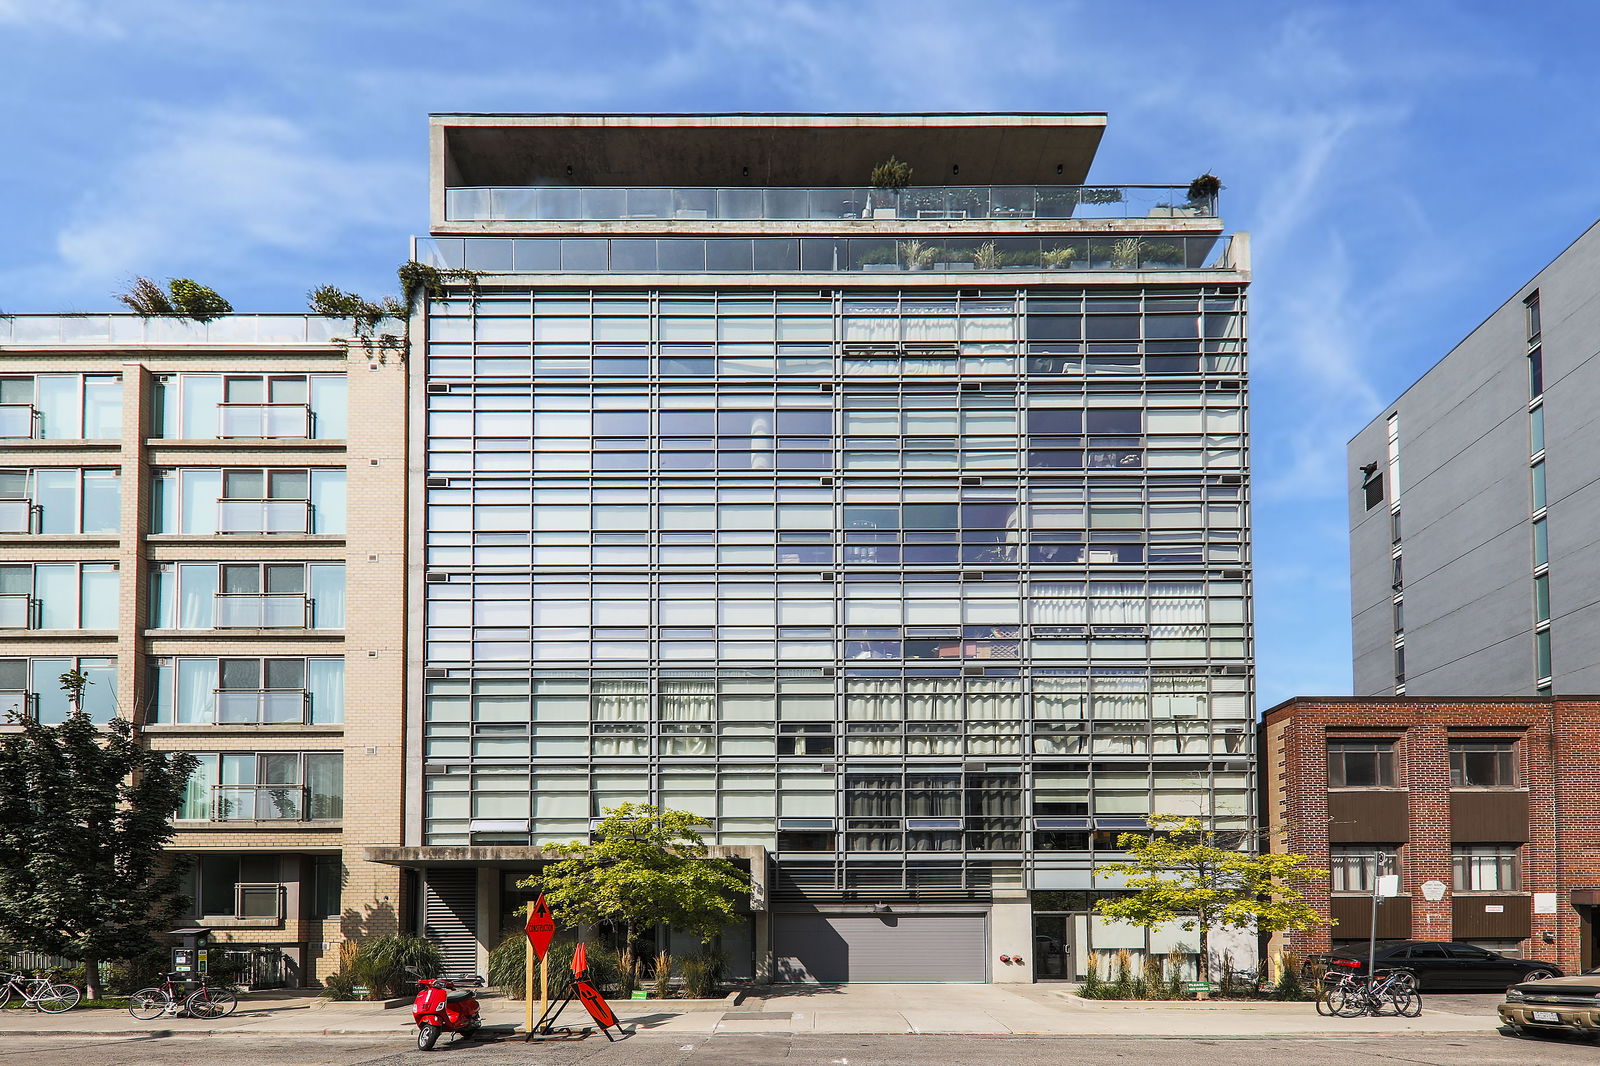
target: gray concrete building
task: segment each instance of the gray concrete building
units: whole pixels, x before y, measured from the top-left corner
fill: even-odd
[[[1354,683],[1356,695],[1520,695],[1600,692],[1600,480],[1595,475],[1600,446],[1594,399],[1600,395],[1600,226],[1592,227],[1529,281],[1348,444]]]
[[[1245,336],[1248,239],[1225,234],[1213,190],[1087,184],[1104,115],[436,115],[432,121],[431,235],[416,242],[419,261],[479,273],[431,301],[413,329],[411,749],[406,845],[373,856],[419,872],[425,929],[465,965],[520,924],[518,879],[536,867],[542,842],[585,838],[595,818],[622,801],[651,802],[702,814],[708,842],[753,864],[764,888],[748,924],[723,936],[736,973],[836,981],[1015,981],[1081,975],[1092,950],[1192,951],[1192,935],[1095,919],[1096,866],[1149,811],[1194,813],[1225,829],[1251,829],[1254,807]],[[909,188],[872,188],[868,175],[892,155],[914,168]]]

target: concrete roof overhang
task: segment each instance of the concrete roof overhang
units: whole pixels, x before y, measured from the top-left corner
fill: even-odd
[[[431,116],[434,182],[442,175],[445,187],[552,185],[603,186],[865,186],[873,166],[892,155],[912,166],[915,185],[1083,185],[1106,123],[1104,113],[952,113],[948,114],[777,114],[518,115],[440,114]]]

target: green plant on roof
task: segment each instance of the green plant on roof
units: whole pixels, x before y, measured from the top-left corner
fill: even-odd
[[[910,185],[912,174],[911,166],[891,155],[888,159],[874,166],[870,173],[869,183],[873,188],[895,190],[904,189]]]
[[[183,317],[204,323],[232,312],[233,306],[213,289],[187,278],[169,279],[166,290],[147,277],[137,276],[129,285],[127,291],[115,294],[117,299],[143,318],[163,316]]]

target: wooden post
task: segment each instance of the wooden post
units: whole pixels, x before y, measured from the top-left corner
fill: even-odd
[[[531,1034],[535,1023],[535,1015],[533,1009],[533,965],[535,957],[531,941],[525,941],[525,986],[524,990],[525,1010],[525,1033]]]
[[[541,1009],[541,1018],[547,1009],[549,988],[549,953],[547,952],[540,960]]]

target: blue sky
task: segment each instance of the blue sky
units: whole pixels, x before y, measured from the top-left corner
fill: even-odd
[[[387,291],[409,235],[425,228],[426,114],[432,111],[1047,110],[1108,112],[1110,124],[1091,178],[1101,182],[1183,182],[1208,168],[1223,178],[1229,227],[1254,233],[1252,372],[1261,707],[1298,693],[1347,693],[1350,682],[1343,445],[1357,429],[1596,218],[1600,187],[1594,41],[1600,38],[1600,7],[1585,3],[1087,3],[696,0],[618,2],[284,1],[0,0],[0,131],[5,147],[0,192],[10,209],[0,257],[0,311],[19,312],[111,310],[111,295],[132,274],[193,276],[217,286],[241,310],[300,310],[307,288],[326,282],[370,293]]]

